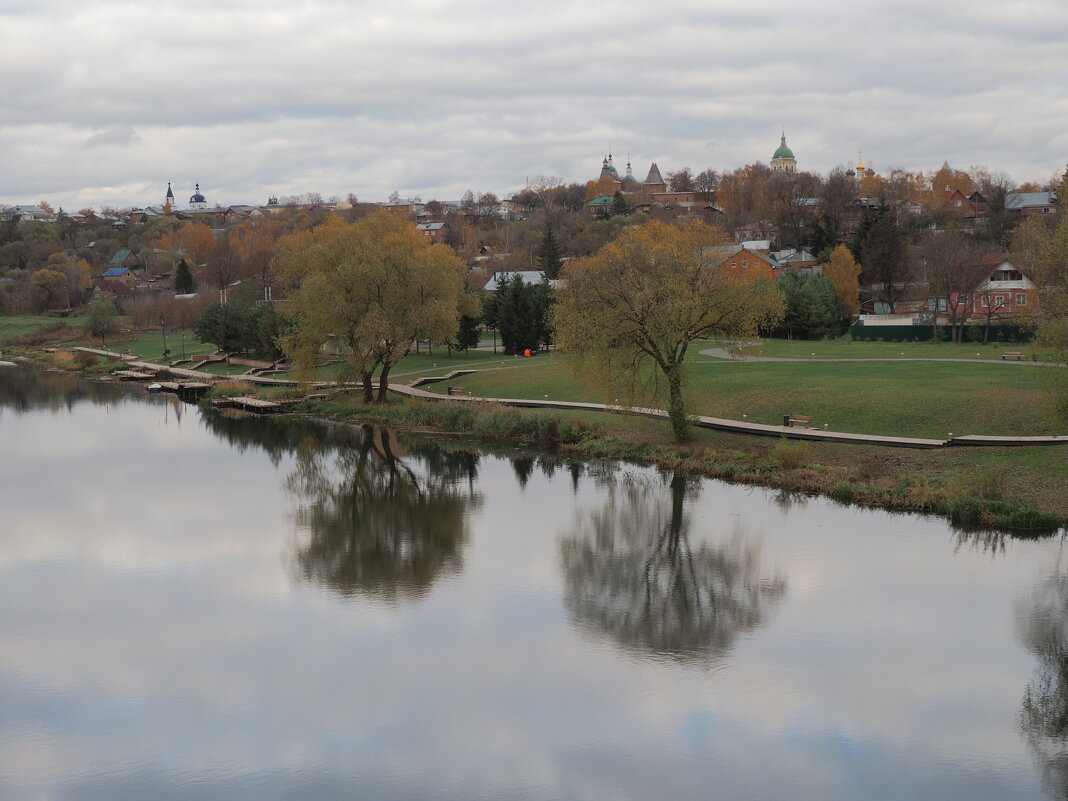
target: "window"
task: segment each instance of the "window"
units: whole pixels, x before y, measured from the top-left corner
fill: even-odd
[[[981,305],[984,309],[989,307],[989,299],[986,295],[981,298]]]
[[[1051,212],[1051,208],[1049,207],[1044,207],[1043,209],[1043,213],[1046,214],[1052,213]]]
[[[1027,300],[1027,296],[1024,294],[1015,294],[1015,301],[1018,307],[1026,305]]]
[[[742,265],[743,269],[747,269],[749,264],[748,259],[744,259]]]
[[[995,308],[1002,308],[1005,304],[1005,295],[994,295],[994,302]]]
[[[731,263],[731,267],[732,269],[736,269],[737,267],[737,263],[736,261],[732,261]]]

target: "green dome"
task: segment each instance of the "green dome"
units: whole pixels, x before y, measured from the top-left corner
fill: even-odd
[[[796,159],[791,149],[785,144],[785,136],[783,135],[781,139],[781,143],[774,153],[772,158],[777,159],[781,158]]]

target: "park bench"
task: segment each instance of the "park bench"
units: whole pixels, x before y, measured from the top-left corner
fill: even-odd
[[[1002,353],[1001,357],[1003,360],[1008,359],[1024,360],[1026,355],[1022,352],[1016,351],[1007,351]]]
[[[462,396],[467,394],[465,388],[462,386],[453,386],[451,385],[447,387],[447,394],[451,396],[455,395]]]
[[[799,427],[812,428],[811,417],[803,415],[784,415],[784,427]]]

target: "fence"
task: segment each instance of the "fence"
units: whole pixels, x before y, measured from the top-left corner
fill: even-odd
[[[948,341],[951,336],[948,326],[916,325],[852,325],[850,329],[850,338],[855,341],[916,342],[927,342],[936,338],[936,331],[938,340]],[[1030,342],[1034,336],[1033,329],[1025,326],[1006,324],[995,324],[990,326],[988,342],[1012,342],[1019,343]],[[984,340],[985,325],[966,325],[963,330],[963,341],[980,343]]]

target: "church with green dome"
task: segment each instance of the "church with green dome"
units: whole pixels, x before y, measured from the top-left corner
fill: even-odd
[[[786,144],[784,131],[783,131],[780,145],[775,151],[772,157],[770,164],[772,170],[792,173],[796,173],[796,160],[793,152]]]

